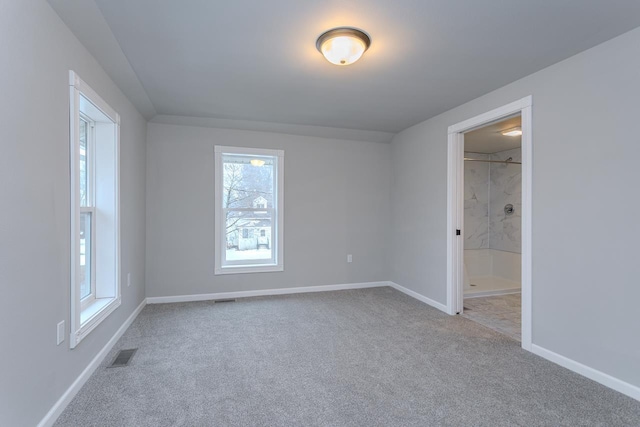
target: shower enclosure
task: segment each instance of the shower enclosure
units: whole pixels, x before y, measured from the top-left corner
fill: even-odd
[[[521,164],[521,148],[517,148],[488,154],[465,152],[464,176],[464,297],[495,295],[520,292],[521,286]]]

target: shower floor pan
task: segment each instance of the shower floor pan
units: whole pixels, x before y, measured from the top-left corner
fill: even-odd
[[[485,276],[483,277],[471,277],[470,280],[471,285],[470,289],[464,289],[464,297],[468,298],[507,294],[520,293],[521,291],[521,283],[516,282],[499,277],[491,276]]]

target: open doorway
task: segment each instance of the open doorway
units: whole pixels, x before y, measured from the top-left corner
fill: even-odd
[[[522,187],[521,162],[521,113],[464,133],[464,175],[463,294],[463,316],[521,342],[521,234]]]
[[[531,212],[532,162],[531,96],[461,122],[449,128],[448,149],[448,203],[447,308],[450,314],[461,314],[478,321],[478,314],[484,310],[488,320],[481,322],[520,341],[524,349],[531,350]],[[509,328],[498,328],[499,322],[488,324],[493,310],[496,319],[513,321]],[[520,334],[507,332],[520,328]],[[470,179],[466,183],[465,174]]]

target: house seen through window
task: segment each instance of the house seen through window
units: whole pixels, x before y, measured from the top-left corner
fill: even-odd
[[[217,239],[219,252],[216,258],[216,273],[220,273],[254,271],[278,271],[282,269],[282,243],[279,236],[282,228],[282,215],[280,203],[282,198],[282,171],[283,165],[282,152],[274,150],[243,149],[228,147],[216,147],[216,177],[217,183],[216,204],[219,215]]]

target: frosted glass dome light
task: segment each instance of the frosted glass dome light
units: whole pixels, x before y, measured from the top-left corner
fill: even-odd
[[[365,51],[369,48],[371,41],[369,36],[360,30],[348,27],[342,27],[329,30],[322,34],[317,40],[316,47],[328,61],[336,65],[349,65],[360,59]]]

